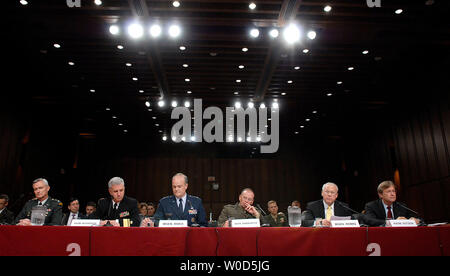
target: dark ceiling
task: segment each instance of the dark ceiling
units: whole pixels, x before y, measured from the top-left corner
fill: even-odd
[[[342,122],[361,114],[382,112],[405,97],[407,91],[400,91],[407,79],[438,72],[447,75],[450,40],[449,0],[423,0],[413,1],[381,0],[382,8],[369,8],[365,0],[256,0],[256,10],[249,9],[250,0],[181,0],[177,9],[170,0],[147,1],[143,0],[103,0],[99,6],[92,0],[81,0],[81,7],[69,8],[65,0],[42,1],[30,0],[24,5],[18,0],[6,2],[8,23],[4,44],[10,50],[3,55],[12,69],[9,78],[15,80],[21,98],[29,100],[33,106],[52,106],[69,107],[77,111],[82,121],[75,130],[93,136],[103,131],[125,135],[161,138],[169,133],[174,121],[170,119],[170,102],[176,99],[181,106],[185,100],[203,99],[203,106],[233,106],[237,98],[245,105],[249,100],[269,105],[276,99],[280,104],[281,133],[293,138],[319,130],[326,135],[338,135]],[[137,19],[147,27],[154,22],[160,22],[164,32],[158,39],[150,38],[146,30],[143,38],[134,41],[126,33],[125,26]],[[299,24],[305,33],[299,43],[287,47],[281,34],[277,39],[270,38],[268,32],[275,27],[282,31],[291,22]],[[178,23],[182,30],[181,37],[174,39],[167,36],[166,30],[172,22]],[[122,30],[116,37],[109,32],[109,27],[116,23]],[[252,27],[259,27],[260,37],[252,38],[248,33]],[[318,35],[313,41],[305,37],[307,30],[314,30]],[[164,108],[157,107],[157,102],[161,97],[167,102]],[[328,4],[333,8],[329,13],[323,10]],[[146,100],[151,102],[150,108],[145,106]],[[401,14],[395,14],[398,9],[404,10]]]

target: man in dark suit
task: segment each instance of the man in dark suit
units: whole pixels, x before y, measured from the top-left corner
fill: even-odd
[[[177,173],[172,179],[172,187],[173,195],[162,198],[159,202],[157,210],[154,217],[157,223],[160,220],[187,220],[188,226],[207,226],[206,214],[200,198],[186,194],[186,191],[188,187],[188,180],[187,176],[181,173]],[[144,218],[144,225],[146,220],[149,220]]]
[[[405,204],[399,204],[396,200],[396,191],[395,184],[391,181],[385,181],[380,183],[377,189],[379,199],[371,202],[367,203],[365,207],[365,211],[364,220],[367,225],[372,226],[385,226],[386,220],[393,219],[410,219],[415,221],[419,225],[424,223],[422,219],[416,218],[416,214],[412,211],[408,210]]]
[[[302,226],[310,227],[311,226],[322,226],[331,227],[331,220],[330,220],[332,216],[352,216],[352,212],[348,208],[347,204],[336,200],[338,196],[338,186],[333,183],[329,182],[324,184],[322,188],[322,200],[313,201],[307,204],[305,212],[303,213]]]
[[[96,219],[100,219],[101,221],[100,225],[102,226],[108,223],[108,222],[114,226],[122,226],[125,219],[131,219],[131,226],[135,227],[139,227],[140,223],[139,215],[138,204],[137,200],[133,198],[125,196],[125,184],[123,179],[119,177],[114,177],[109,181],[108,186],[108,191],[112,198],[103,198],[98,201],[97,208],[95,212],[89,218]],[[119,223],[115,222],[119,219]]]
[[[1,194],[0,197],[0,225],[10,225],[14,224],[14,216],[13,212],[9,211],[7,208],[9,201],[9,197],[5,194]]]
[[[64,214],[63,216],[62,223],[61,223],[63,226],[68,225],[66,226],[70,226],[73,220],[78,219],[84,219],[87,217],[86,216],[80,213],[79,210],[80,207],[79,200],[75,198],[71,198],[68,205],[69,213]]]

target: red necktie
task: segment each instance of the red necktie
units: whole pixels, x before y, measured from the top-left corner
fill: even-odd
[[[387,216],[388,219],[392,219],[393,218],[391,210],[391,206],[389,206],[387,207],[388,211]]]

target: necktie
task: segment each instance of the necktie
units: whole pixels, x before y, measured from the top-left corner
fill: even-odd
[[[113,207],[116,212],[117,209],[117,202],[116,204],[115,202]]]
[[[326,220],[330,220],[332,215],[332,211],[331,206],[328,206],[326,213]]]
[[[387,209],[388,209],[387,216],[388,219],[392,219],[393,217],[391,210],[391,206],[388,206]]]
[[[42,202],[40,202],[39,201],[38,206],[42,206]]]
[[[185,212],[184,211],[183,208],[182,199],[179,199],[179,206],[178,206],[181,213]]]
[[[71,220],[70,218],[67,225],[70,226],[71,226],[72,221],[75,219],[75,214],[72,214]]]

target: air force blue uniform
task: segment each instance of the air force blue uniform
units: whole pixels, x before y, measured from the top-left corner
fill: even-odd
[[[207,227],[208,225],[204,208],[202,204],[202,200],[198,197],[192,196],[187,194],[184,210],[183,212],[179,209],[177,200],[175,196],[169,196],[162,198],[159,202],[157,210],[154,216],[155,220],[159,223],[159,220],[187,220],[189,226],[196,224]]]

